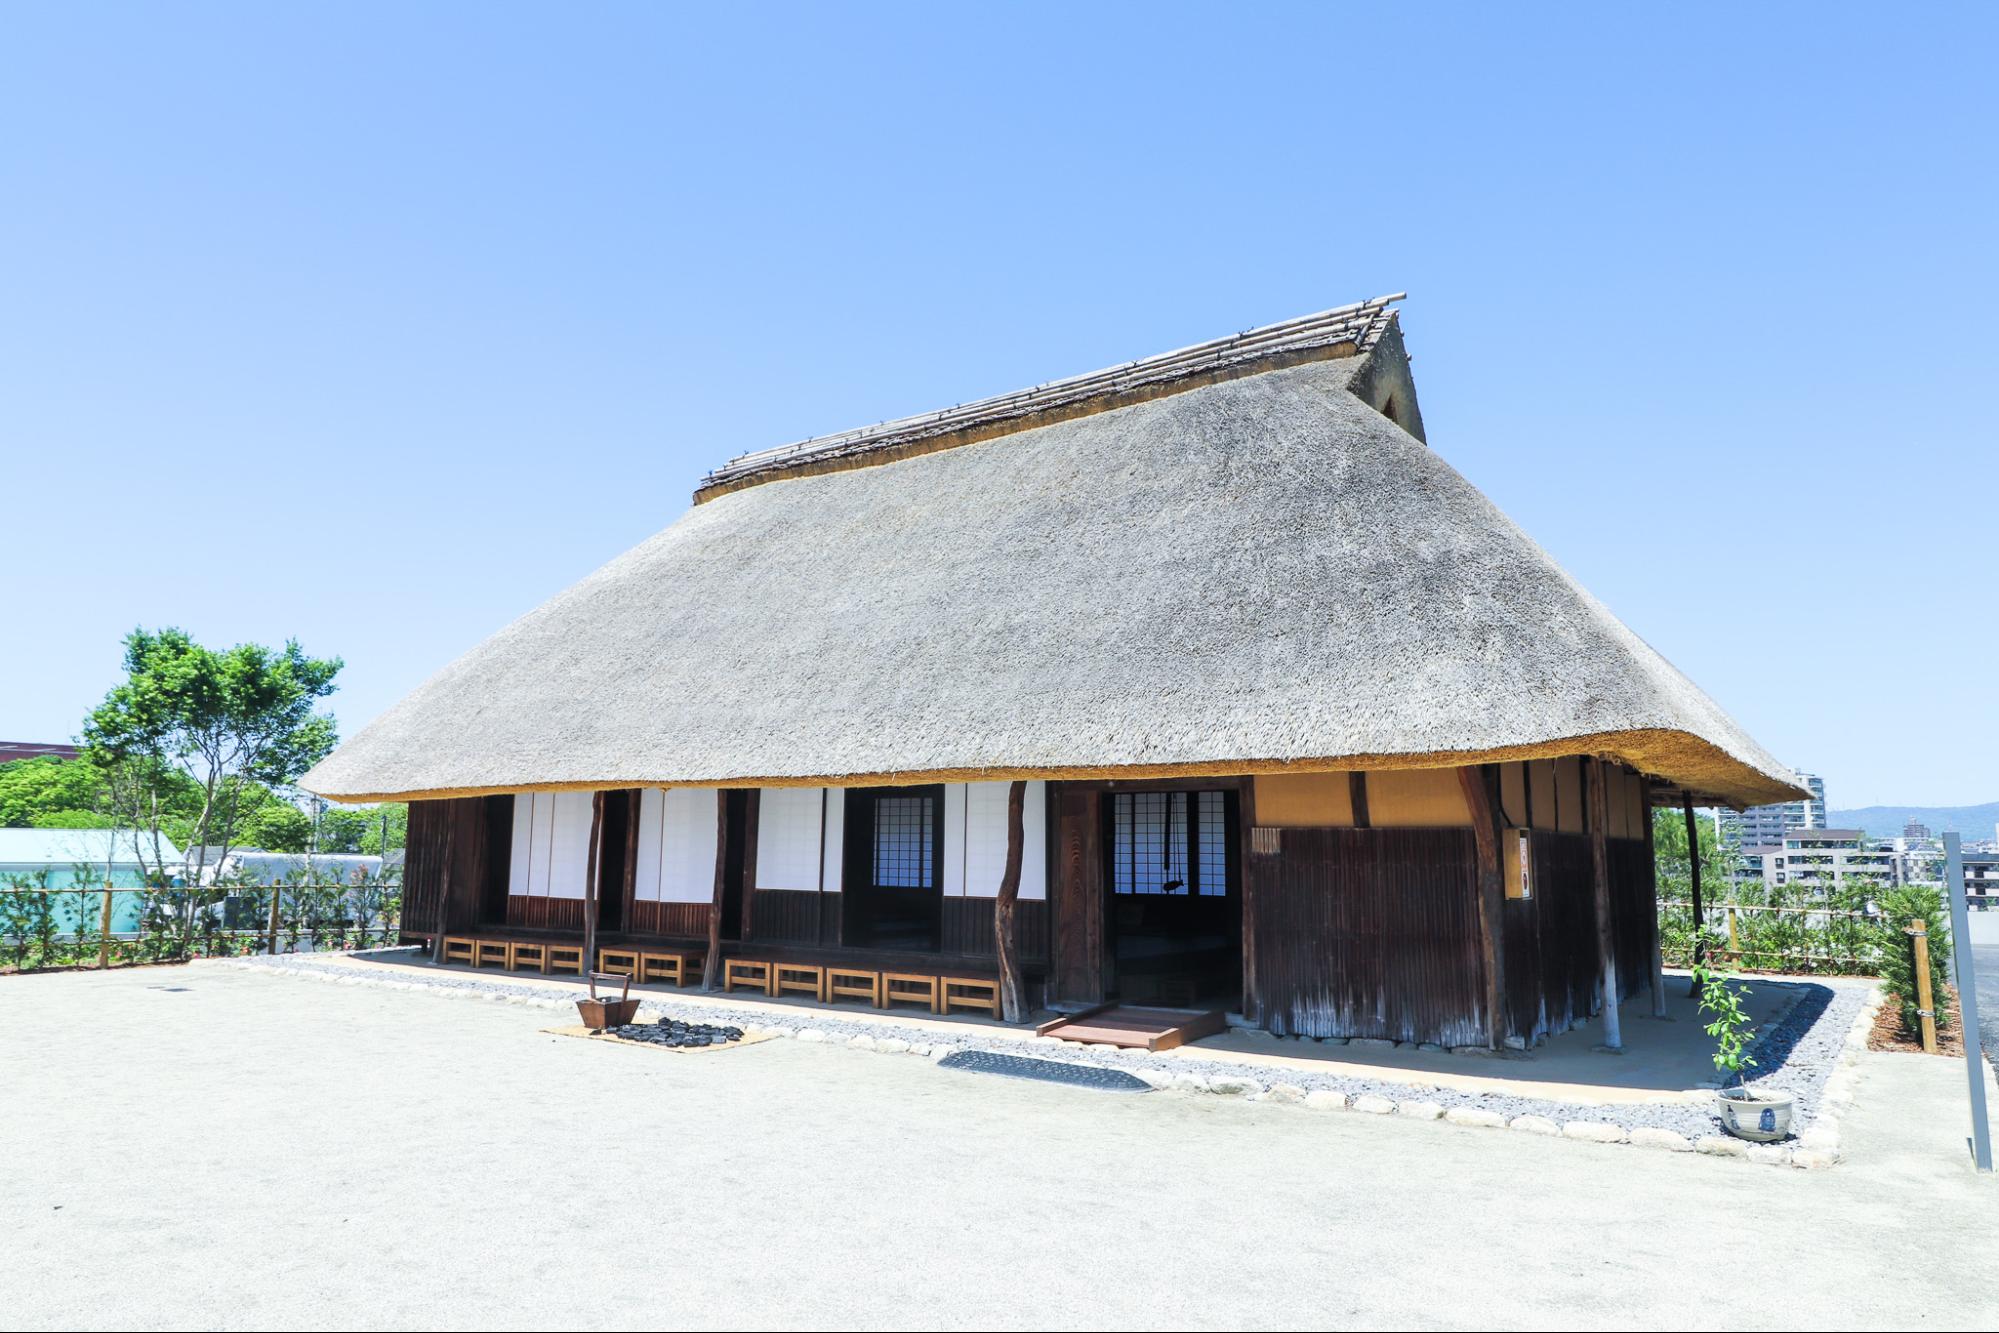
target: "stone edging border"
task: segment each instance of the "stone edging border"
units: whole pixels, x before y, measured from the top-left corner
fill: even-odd
[[[1825,1170],[1841,1160],[1839,1119],[1854,1100],[1857,1068],[1886,993],[1876,984],[1849,1029],[1836,1068],[1826,1079],[1817,1116],[1793,1144],[1758,1144],[1718,1134],[1692,1139],[1666,1127],[1629,1128],[1606,1121],[1572,1120],[1563,1123],[1530,1113],[1508,1119],[1497,1112],[1471,1107],[1445,1107],[1433,1101],[1305,1089],[1282,1082],[1266,1083],[1254,1077],[1168,1072],[1142,1067],[1126,1070],[1155,1090],[1235,1096],[1246,1102],[1291,1103],[1316,1111],[1347,1111],[1518,1132],[1600,1144],[1617,1144],[1740,1159],[1761,1164]],[[498,990],[365,975],[329,966],[299,965],[295,954],[291,966],[253,957],[208,960],[244,970],[308,978],[330,984],[371,987],[560,1011],[574,1006],[574,999],[519,989]],[[843,1044],[852,1049],[915,1056],[936,1062],[965,1047],[953,1041],[926,1042],[859,1034],[843,1039],[838,1032],[807,1024],[803,1026],[745,1026],[753,1034],[812,1043]],[[1073,1048],[1075,1044],[1053,1037],[1022,1037],[1015,1039],[1025,1048]],[[658,1021],[671,1012],[647,997],[636,1021]],[[1046,1056],[1103,1068],[1121,1067],[1095,1059],[1077,1060],[1045,1050]]]

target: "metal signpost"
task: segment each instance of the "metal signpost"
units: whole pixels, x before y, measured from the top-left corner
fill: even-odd
[[[1959,1018],[1966,1055],[1972,1123],[1972,1148],[1977,1171],[1992,1172],[1993,1162],[1984,1078],[1984,1058],[1979,1021],[1975,968],[1970,939],[1959,833],[1944,832],[1945,874],[1951,912],[1953,956],[1958,994]]]

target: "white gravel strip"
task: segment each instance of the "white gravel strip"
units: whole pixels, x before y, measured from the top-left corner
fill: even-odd
[[[673,1004],[670,999],[645,996],[638,1021],[656,1021],[661,1017],[742,1027],[746,1032],[940,1060],[958,1049],[1020,1054],[1130,1072],[1156,1089],[1229,1096],[1248,1101],[1302,1104],[1311,1110],[1340,1110],[1565,1137],[1579,1141],[1736,1157],[1753,1162],[1814,1168],[1829,1167],[1839,1160],[1839,1117],[1853,1101],[1855,1065],[1884,996],[1873,983],[1795,981],[1796,998],[1761,1032],[1753,1048],[1761,1087],[1794,1097],[1793,1138],[1777,1144],[1751,1144],[1723,1133],[1711,1091],[1697,1090],[1677,1100],[1593,1105],[1300,1070],[1284,1070],[1284,1081],[1274,1081],[1265,1067],[1248,1068],[1225,1057],[1202,1059],[1100,1047],[1085,1048],[1053,1038],[992,1034],[972,1027],[946,1037],[929,1027],[904,1027],[874,1019],[861,1023],[832,1012],[803,1012],[777,1021],[768,1010]],[[404,977],[370,975],[345,964],[302,954],[216,960],[227,965],[349,985],[369,986],[562,1011],[573,1009],[574,998],[536,986],[453,972]]]

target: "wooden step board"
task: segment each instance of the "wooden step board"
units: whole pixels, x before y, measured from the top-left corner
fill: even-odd
[[[1170,1049],[1226,1030],[1225,1011],[1104,1005],[1039,1025],[1036,1034],[1067,1040],[1157,1051]]]

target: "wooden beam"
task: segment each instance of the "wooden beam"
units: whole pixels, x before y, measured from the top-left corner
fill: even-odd
[[[760,789],[752,788],[746,794],[743,836],[742,881],[739,908],[739,939],[747,942],[753,938],[753,916],[757,877],[757,858],[760,815]]]
[[[711,902],[708,917],[707,947],[703,973],[703,991],[715,991],[718,987],[722,971],[721,948],[729,830],[728,808],[730,792],[725,788],[716,788],[717,822],[716,857]]]
[[[1504,884],[1501,839],[1501,814],[1484,766],[1459,767],[1457,771],[1471,817],[1475,842],[1476,868],[1475,886],[1481,957],[1485,974],[1485,999],[1488,1015],[1489,1044],[1494,1051],[1502,1048],[1507,1034],[1503,945]]]
[[[1692,794],[1682,792],[1682,803],[1689,856],[1691,903],[1693,926],[1691,961],[1696,969],[1705,962],[1705,920],[1702,900],[1701,869],[1697,822]],[[1690,984],[1689,995],[1698,994],[1699,983],[1694,979]]]
[[[1364,771],[1356,770],[1348,773],[1348,782],[1353,826],[1357,828],[1366,828],[1371,827],[1368,804],[1367,775]]]
[[[603,825],[607,793],[600,790],[593,793],[591,830],[589,835],[585,891],[583,910],[584,925],[583,938],[583,970],[587,981],[588,974],[596,970],[595,949],[599,901],[599,882],[602,861]]]
[[[438,930],[433,943],[433,963],[443,963],[445,935],[451,927],[450,911],[451,897],[451,873],[454,859],[457,819],[448,817],[444,821],[445,831],[441,864],[438,868],[436,921]]]
[[[1244,783],[1238,796],[1238,852],[1240,903],[1239,924],[1242,992],[1239,1010],[1250,1024],[1261,1025],[1260,1012],[1256,913],[1259,906],[1258,885],[1260,878],[1255,848],[1257,823],[1256,789],[1254,779]],[[1282,837],[1273,828],[1271,837]]]
[[[1001,1018],[1007,1023],[1022,1023],[1027,1017],[1017,935],[1016,909],[1022,869],[1024,834],[1024,804],[1027,782],[1014,779],[1009,788],[1007,815],[1007,851],[1002,878],[995,900],[995,937],[999,974]]]
[[[1597,921],[1602,999],[1603,1046],[1610,1050],[1622,1050],[1615,938],[1612,916],[1607,844],[1608,804],[1604,771],[1600,760],[1585,757],[1583,761],[1586,795],[1586,819],[1592,854],[1592,877]]]

